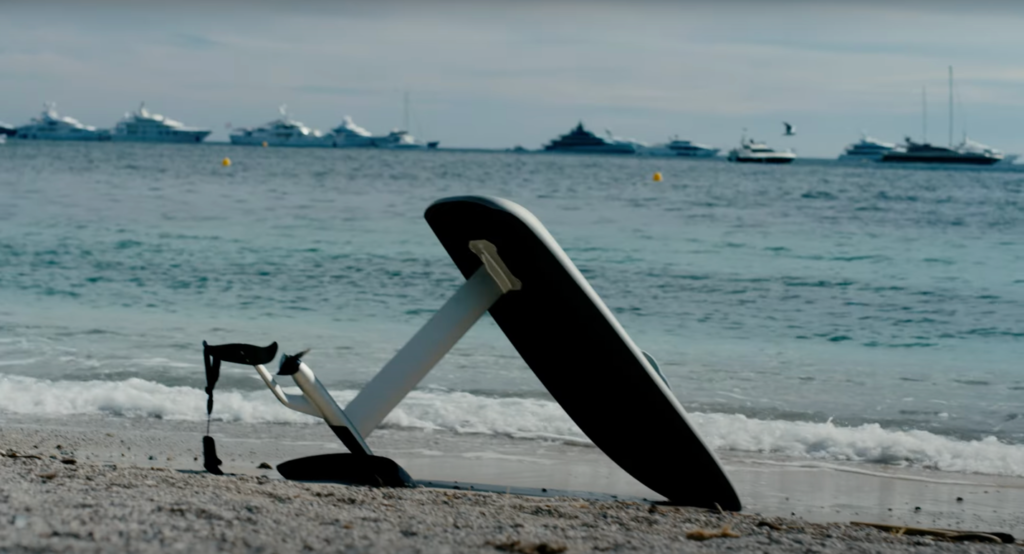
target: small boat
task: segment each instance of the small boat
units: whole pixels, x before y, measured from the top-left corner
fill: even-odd
[[[892,143],[887,143],[871,137],[862,132],[862,137],[858,142],[848,145],[838,159],[842,161],[878,161],[887,153],[896,149],[896,145]]]
[[[669,156],[688,157],[707,158],[714,157],[719,153],[720,149],[710,146],[693,142],[689,140],[681,140],[674,136],[669,142],[641,149],[637,152],[640,154],[654,156]]]
[[[732,162],[747,163],[783,164],[792,162],[796,159],[796,155],[792,152],[788,151],[777,151],[769,147],[764,143],[758,142],[753,139],[743,138],[739,147],[735,148],[728,153],[728,160]]]
[[[18,127],[14,136],[19,139],[32,140],[94,141],[111,141],[111,131],[83,124],[74,118],[59,115],[56,111],[56,103],[49,102],[44,105],[44,110],[39,117],[33,118],[29,124]]]
[[[568,133],[553,140],[548,144],[544,146],[544,150],[562,152],[624,154],[634,154],[637,150],[636,144],[630,142],[612,139],[604,139],[585,129],[581,121]]]
[[[341,148],[366,147],[373,147],[377,146],[375,141],[384,139],[381,137],[375,137],[367,130],[354,123],[353,119],[347,115],[343,117],[342,123],[331,131],[333,138],[333,146]]]
[[[123,119],[115,126],[112,136],[113,141],[140,142],[187,143],[199,143],[211,134],[212,130],[185,126],[179,122],[148,111],[143,101],[137,111],[132,113],[126,113]]]
[[[403,95],[403,120],[401,129],[393,129],[387,136],[374,138],[375,147],[390,149],[412,150],[421,149],[437,149],[440,141],[421,141],[417,139],[406,130],[410,128],[410,116],[411,112],[410,101],[410,94],[407,90]]]
[[[0,136],[6,137],[7,136],[14,136],[16,133],[16,128],[13,126],[0,121]]]
[[[431,141],[427,142],[419,141],[407,131],[395,129],[384,137],[373,139],[376,147],[390,149],[435,149],[439,146],[439,141]]]
[[[334,145],[334,137],[330,135],[324,135],[321,131],[309,128],[300,122],[291,119],[287,114],[287,106],[282,105],[279,109],[281,117],[258,127],[236,129],[230,135],[230,142],[235,145],[306,147],[330,147]]]
[[[973,165],[992,165],[1002,161],[1004,155],[990,149],[978,151],[972,149],[952,148],[937,146],[926,143],[917,143],[907,137],[905,147],[888,152],[881,158],[881,162],[894,163],[923,163]]]

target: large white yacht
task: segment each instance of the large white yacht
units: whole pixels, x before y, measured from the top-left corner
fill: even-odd
[[[753,139],[748,139],[744,137],[741,141],[740,146],[730,151],[728,156],[728,160],[733,162],[748,163],[769,163],[778,164],[791,163],[796,159],[796,155],[790,151],[777,151],[770,148],[764,143],[758,142]]]
[[[968,138],[965,133],[962,143],[955,149],[963,154],[980,154],[1000,159],[998,163],[1011,164],[1020,156],[1012,154],[1004,154],[1001,150],[991,147]]]
[[[206,129],[190,127],[162,115],[149,112],[143,102],[136,112],[126,113],[124,117],[115,127],[111,138],[116,141],[200,143],[213,131]]]
[[[56,103],[49,102],[44,105],[44,111],[29,123],[17,128],[15,135],[17,139],[38,140],[100,141],[106,141],[111,139],[110,131],[86,125],[73,118],[59,115],[56,111]]]
[[[376,140],[383,140],[385,137],[375,137],[367,130],[354,123],[353,119],[347,115],[343,117],[342,123],[331,131],[333,138],[333,145],[336,147],[376,147]]]
[[[424,142],[416,139],[407,131],[397,129],[392,131],[386,136],[373,139],[375,144],[378,148],[397,149],[423,149],[428,148],[433,149],[437,148],[439,141]]]
[[[866,133],[862,133],[862,137],[858,142],[848,145],[838,159],[844,161],[879,161],[886,153],[890,152],[896,148],[896,144],[883,142],[868,136]]]
[[[230,135],[231,144],[261,146],[322,147],[333,147],[334,141],[333,135],[325,135],[318,130],[312,129],[297,121],[291,119],[287,114],[287,107],[283,105],[279,108],[281,117],[258,127],[235,129]]]
[[[638,148],[638,153],[643,155],[658,156],[668,156],[691,157],[707,158],[716,156],[720,150],[714,147],[693,142],[689,140],[681,140],[677,137],[673,137],[670,141],[666,143],[644,148]]]

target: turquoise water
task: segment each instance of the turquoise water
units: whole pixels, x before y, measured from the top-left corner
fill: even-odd
[[[543,221],[639,345],[657,357],[677,395],[720,449],[897,463],[1024,475],[1024,275],[1024,172],[1013,167],[984,169],[914,168],[804,161],[788,167],[746,167],[719,161],[498,153],[301,150],[178,145],[8,143],[0,151],[0,412],[54,414],[97,412],[116,417],[203,417],[201,341],[279,342],[287,353],[312,346],[308,362],[342,397],[366,381],[463,281],[421,217],[430,201],[455,194],[491,194],[519,202]],[[476,327],[426,380],[417,401],[393,425],[544,438],[575,436],[571,422],[542,421],[511,407],[516,402],[559,412],[495,326],[488,319]],[[290,422],[250,369],[231,368],[219,386],[240,396],[221,417]],[[986,459],[963,467],[941,462],[954,445],[992,445],[992,457],[1010,457],[1009,469],[992,469]],[[924,455],[908,446],[908,436],[924,437]],[[62,391],[50,401],[32,400],[48,391]],[[769,428],[779,440],[764,442]]]

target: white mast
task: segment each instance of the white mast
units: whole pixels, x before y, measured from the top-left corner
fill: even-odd
[[[403,100],[404,104],[403,119],[403,130],[410,131],[409,126],[409,92],[405,90]]]
[[[926,86],[922,86],[922,117],[923,139],[923,143],[927,143],[927,107]]]
[[[949,66],[949,147],[953,148],[953,129],[954,123],[953,100],[953,70],[952,66]]]

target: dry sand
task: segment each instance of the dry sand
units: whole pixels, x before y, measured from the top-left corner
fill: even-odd
[[[172,465],[193,466],[197,436],[124,429],[103,432],[0,423],[0,548],[0,552],[145,552],[156,551],[295,552],[303,549],[360,552],[556,552],[565,551],[718,552],[1024,552],[1020,545],[956,543],[940,539],[895,534],[847,524],[809,523],[801,519],[713,512],[630,501],[589,501],[571,497],[549,498],[427,489],[370,489],[336,485],[287,482],[255,469],[258,460],[250,459],[250,474],[219,477]],[[725,535],[699,541],[687,536],[696,531]]]

